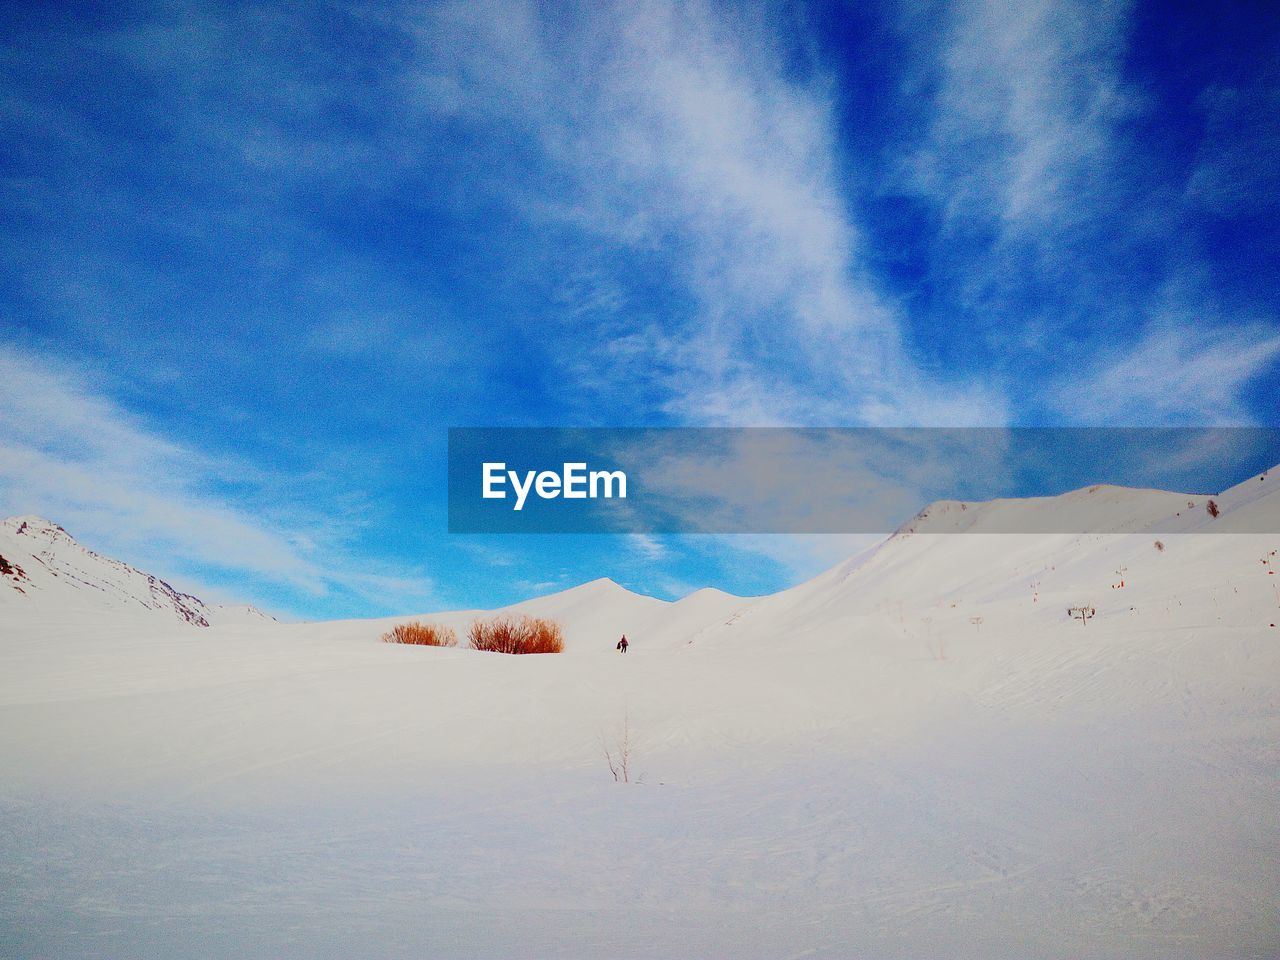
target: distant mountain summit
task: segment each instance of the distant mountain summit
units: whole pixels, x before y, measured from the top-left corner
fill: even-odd
[[[1275,528],[1274,521],[1264,523],[1264,516],[1274,519],[1277,502],[1275,495],[1280,489],[1280,469],[1273,468],[1218,494],[1194,494],[1102,484],[1085,487],[1055,496],[997,499],[986,501],[935,500],[894,534],[899,538],[918,533],[982,533],[1073,534],[1190,533],[1229,528],[1231,532],[1258,532]]]
[[[84,547],[61,526],[38,516],[18,516],[0,520],[0,613],[20,607],[56,610],[150,611],[159,616],[171,616],[191,626],[205,627],[229,616],[241,620],[245,615],[270,620],[268,616],[250,607],[229,607],[208,603],[195,596],[181,592],[163,580],[123,562],[108,558]]]

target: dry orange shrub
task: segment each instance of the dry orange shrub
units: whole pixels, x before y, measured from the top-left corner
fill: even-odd
[[[561,653],[564,648],[563,634],[559,624],[550,620],[525,616],[499,616],[484,620],[478,620],[472,623],[467,634],[470,646],[475,650],[513,654],[532,654]]]
[[[419,621],[413,621],[397,625],[390,631],[382,636],[383,642],[441,647],[457,647],[457,636],[454,630],[448,627]]]

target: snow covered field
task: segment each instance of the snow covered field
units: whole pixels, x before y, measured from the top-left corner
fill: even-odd
[[[1043,502],[934,507],[911,529],[793,590],[755,601],[704,590],[672,605],[600,580],[519,606],[564,624],[568,648],[562,656],[520,657],[379,643],[391,620],[282,625],[250,612],[174,599],[137,571],[92,555],[33,518],[0,527],[0,556],[23,571],[0,583],[0,955],[19,957],[445,957],[1274,958],[1280,955],[1280,567],[1276,530],[1280,473],[1218,496],[1219,517],[1208,517],[1204,498],[1098,488]],[[1095,511],[1103,503],[1115,534],[1036,536],[981,532],[1013,510]],[[631,784],[614,783],[603,751],[618,752],[625,723],[632,745]],[[1186,532],[1149,533],[1175,507]],[[1070,605],[1096,609],[1087,623],[1067,617]],[[465,628],[471,612],[429,618]],[[612,649],[623,631],[635,644],[625,657]]]

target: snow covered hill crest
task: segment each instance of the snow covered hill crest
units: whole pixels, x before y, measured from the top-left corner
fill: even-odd
[[[1171,534],[1176,533],[1217,532],[1251,533],[1276,528],[1273,520],[1280,484],[1280,464],[1217,494],[1196,494],[1099,484],[1051,496],[970,501],[942,500],[931,503],[895,533],[900,538],[920,533],[1126,534],[1137,533]]]
[[[105,557],[81,545],[61,526],[37,516],[18,516],[0,520],[0,609],[26,607],[32,611],[55,610],[118,612],[127,611],[173,618],[195,627],[207,627],[228,612],[245,608],[224,608],[178,590],[165,581],[121,561]],[[255,617],[271,618],[249,608]]]

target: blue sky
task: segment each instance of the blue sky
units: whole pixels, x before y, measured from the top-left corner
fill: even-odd
[[[707,583],[746,594],[779,588],[850,552],[842,538],[452,537],[444,533],[447,426],[1275,424],[1280,370],[1280,16],[1273,4],[1191,5],[1090,2],[683,5],[628,3],[7,4],[0,18],[0,511],[45,513],[96,547],[220,598],[246,598],[289,616],[357,615],[500,603],[600,576],[667,597]]]

